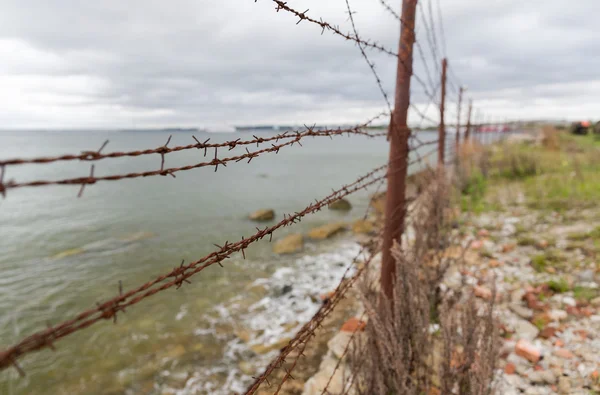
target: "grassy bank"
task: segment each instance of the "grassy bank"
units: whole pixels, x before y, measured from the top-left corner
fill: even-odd
[[[594,136],[573,136],[564,131],[559,131],[551,127],[545,127],[535,142],[520,143],[507,141],[488,148],[473,146],[465,146],[462,150],[463,164],[457,172],[460,194],[457,198],[463,210],[479,213],[489,210],[497,209],[500,204],[505,205],[512,199],[519,203],[524,199],[528,207],[533,209],[563,212],[570,209],[583,209],[593,207],[600,198],[600,140]]]

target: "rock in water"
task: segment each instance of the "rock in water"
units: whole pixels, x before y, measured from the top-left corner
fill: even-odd
[[[385,213],[386,194],[385,192],[381,192],[381,193],[374,195],[371,200],[370,205],[370,206],[374,208],[379,215],[384,215]]]
[[[346,224],[342,222],[343,223],[336,223],[324,225],[313,229],[307,234],[311,239],[318,240],[323,240],[328,238],[346,229]]]
[[[275,214],[274,210],[270,209],[261,209],[249,215],[249,219],[254,221],[258,221],[260,222],[273,220],[275,216]]]
[[[280,240],[275,243],[273,247],[273,252],[280,254],[289,254],[303,250],[304,237],[300,234],[291,234]]]
[[[352,231],[356,234],[370,234],[374,233],[375,229],[373,222],[366,220],[359,219],[352,224]]]
[[[349,201],[343,198],[341,198],[333,202],[328,205],[328,208],[332,210],[344,211],[348,211],[352,209],[352,206]]]

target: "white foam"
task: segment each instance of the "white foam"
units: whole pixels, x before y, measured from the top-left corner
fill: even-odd
[[[263,355],[256,355],[251,349],[256,345],[271,346],[283,339],[292,338],[302,325],[309,320],[319,308],[321,302],[318,296],[332,290],[337,286],[344,275],[351,276],[354,270],[346,271],[360,251],[360,247],[356,242],[344,241],[331,251],[313,255],[306,255],[291,262],[289,266],[278,268],[271,277],[254,280],[253,285],[261,285],[272,292],[242,311],[239,303],[243,298],[237,297],[214,308],[219,318],[214,318],[212,323],[227,322],[238,328],[243,328],[251,336],[247,343],[238,338],[229,341],[224,349],[222,363],[215,369],[195,372],[193,377],[188,380],[184,389],[177,394],[208,393],[219,395],[243,392],[253,379],[238,368],[239,362],[250,363],[257,371],[261,371],[279,352],[275,349]],[[217,372],[228,372],[224,383],[211,382],[209,378]],[[196,334],[205,334],[207,330],[195,330]]]

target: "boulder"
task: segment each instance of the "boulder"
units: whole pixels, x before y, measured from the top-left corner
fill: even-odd
[[[250,348],[254,353],[258,355],[262,355],[266,354],[271,351],[278,350],[286,346],[290,342],[290,338],[285,337],[277,340],[273,343],[269,344],[259,344],[251,345]]]
[[[250,220],[261,222],[268,221],[274,220],[273,219],[275,218],[275,214],[274,210],[270,209],[262,209],[248,215]]]
[[[291,234],[276,242],[273,247],[273,252],[280,254],[289,254],[301,251],[303,248],[304,242],[304,238],[302,234]]]
[[[385,215],[386,193],[382,192],[372,196],[370,204],[370,206],[374,208],[379,215]]]
[[[328,207],[331,210],[344,211],[348,211],[352,209],[352,206],[349,201],[343,198],[341,198],[329,204]]]
[[[375,226],[372,221],[367,220],[359,219],[352,224],[352,231],[356,234],[371,234],[375,232]]]
[[[323,240],[331,237],[340,232],[344,231],[346,228],[346,224],[342,222],[338,223],[334,223],[325,225],[312,229],[308,234],[311,239],[318,240]]]

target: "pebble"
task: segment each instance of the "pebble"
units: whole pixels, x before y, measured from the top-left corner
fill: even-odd
[[[519,319],[513,325],[515,332],[515,337],[518,339],[525,339],[531,341],[537,337],[539,333],[539,329],[528,321]]]
[[[570,381],[568,378],[563,376],[559,378],[558,383],[558,390],[560,394],[569,394],[571,391],[571,386]]]
[[[595,274],[593,270],[585,270],[578,273],[578,277],[579,281],[584,282],[594,282],[595,278]]]
[[[560,321],[565,320],[568,316],[567,312],[563,310],[559,310],[556,309],[549,311],[548,315],[552,321]]]
[[[512,303],[509,307],[513,312],[522,318],[529,320],[533,317],[533,311],[530,309],[526,307],[516,304]]]
[[[575,357],[573,353],[567,349],[562,348],[562,349],[555,350],[553,353],[555,356],[566,359],[571,359]]]
[[[575,307],[577,303],[576,304],[576,300],[572,297],[568,296],[564,296],[562,299],[562,303],[568,306],[570,306]]]

